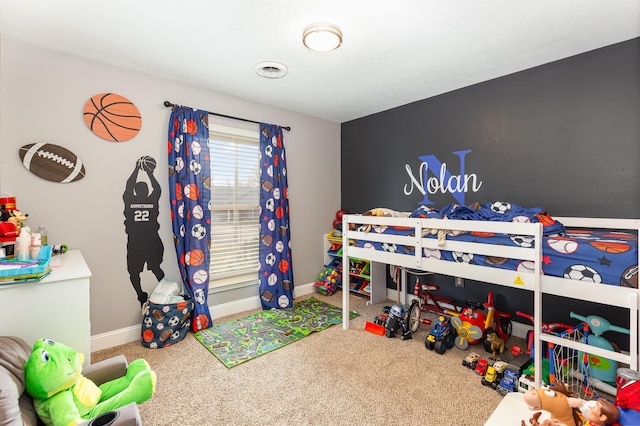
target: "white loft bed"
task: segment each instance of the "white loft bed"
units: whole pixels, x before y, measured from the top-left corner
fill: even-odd
[[[639,370],[638,357],[639,326],[638,321],[639,290],[634,288],[592,283],[542,275],[542,225],[538,223],[525,223],[460,220],[407,218],[352,215],[344,215],[342,224],[343,240],[343,264],[347,266],[349,257],[457,277],[532,291],[534,299],[534,350],[536,354],[542,353],[542,341],[570,347],[592,354],[602,356],[628,365],[635,370]],[[630,349],[628,355],[558,338],[542,332],[542,294],[550,294],[625,308],[629,310]],[[423,231],[437,230],[487,232],[531,236],[535,242],[532,248],[515,247],[446,240],[442,246],[438,246],[438,239],[422,237]],[[533,271],[513,271],[486,266],[428,258],[423,255],[423,248],[445,250],[533,261]],[[555,217],[568,228],[615,229],[638,233],[640,226],[640,220]],[[369,241],[415,247],[412,254],[395,253],[350,245],[353,240]],[[415,229],[411,236],[356,231],[361,225],[403,227]],[[343,329],[349,329],[349,291],[343,291]],[[535,386],[541,386],[542,357],[535,357]],[[406,284],[403,278],[402,294],[406,296]],[[344,282],[342,288],[349,288],[349,282]],[[344,274],[343,279],[348,280],[348,274]]]

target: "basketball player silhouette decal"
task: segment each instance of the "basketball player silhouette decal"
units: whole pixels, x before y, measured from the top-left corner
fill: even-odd
[[[131,175],[126,182],[126,187],[123,197],[124,202],[125,230],[128,236],[127,245],[127,266],[132,286],[136,292],[138,300],[142,306],[147,300],[149,294],[141,289],[141,274],[146,266],[155,276],[159,282],[164,278],[164,272],[160,266],[163,260],[164,247],[158,233],[159,227],[158,219],[161,190],[160,186],[153,174],[156,166],[155,160],[149,156],[144,156],[136,161],[136,165]]]

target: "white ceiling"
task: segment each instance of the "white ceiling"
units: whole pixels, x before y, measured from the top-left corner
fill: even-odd
[[[344,122],[501,76],[640,36],[640,0],[270,0],[0,0],[0,34],[49,48],[168,78],[335,122]],[[310,52],[301,43],[301,33],[307,25],[321,21],[339,25],[344,35],[343,45],[336,51],[325,53]],[[254,74],[255,65],[262,61],[276,61],[288,66],[288,73],[282,80],[266,79]]]

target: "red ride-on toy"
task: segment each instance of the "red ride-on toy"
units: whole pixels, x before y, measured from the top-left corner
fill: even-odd
[[[511,315],[508,313],[499,311],[495,308],[493,292],[489,292],[487,302],[483,304],[475,303],[475,306],[469,302],[472,307],[465,308],[459,313],[448,311],[452,315],[451,322],[458,336],[455,340],[455,345],[460,349],[466,349],[468,345],[478,343],[482,341],[484,347],[487,352],[491,352],[491,343],[485,339],[489,331],[494,331],[506,342],[511,335],[512,330]]]
[[[558,333],[562,331],[569,330],[573,328],[573,326],[564,323],[556,322],[551,323],[547,323],[541,322],[541,332],[549,334]],[[526,335],[526,339],[527,347],[526,354],[530,356],[534,360],[534,335],[534,330],[529,330]],[[533,315],[525,313],[520,311],[516,311],[516,315],[527,319],[534,323],[534,319]],[[543,341],[542,348],[543,358],[547,356],[547,342]]]
[[[439,285],[421,283],[419,277],[417,277],[414,289],[414,297],[408,310],[407,320],[409,329],[412,333],[416,332],[421,324],[426,325],[431,325],[431,320],[423,317],[423,313],[427,311],[439,314],[445,314],[449,311],[460,312],[466,304],[445,296],[440,295],[434,292],[440,289]]]

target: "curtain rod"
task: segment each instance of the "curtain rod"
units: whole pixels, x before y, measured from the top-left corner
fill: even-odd
[[[236,117],[207,111],[208,114],[226,118],[257,124],[261,124],[260,122],[252,120]],[[176,105],[168,101],[164,101],[164,106],[167,107],[172,107],[176,106]],[[290,131],[292,127],[286,126],[280,126],[285,130]]]

